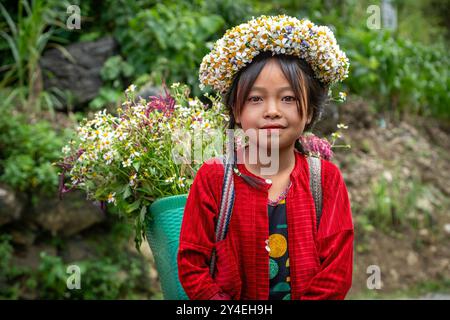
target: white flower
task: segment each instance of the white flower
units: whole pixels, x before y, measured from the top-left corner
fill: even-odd
[[[109,193],[108,196],[107,202],[109,203],[113,203],[116,204],[115,192],[111,193]]]
[[[179,177],[177,183],[179,186],[184,187],[185,187],[184,180],[186,180],[186,178],[184,177]]]
[[[68,147],[67,145],[63,147],[62,150],[63,155],[64,154],[68,154],[70,151],[71,150],[69,146]]]
[[[117,137],[119,141],[122,141],[126,139],[128,135],[128,133],[121,130],[120,130],[118,131],[117,131],[116,135],[116,139]]]
[[[130,159],[131,157],[132,159],[136,157],[139,157],[140,155],[140,153],[136,151],[134,151],[134,149],[130,155]]]
[[[171,183],[175,180],[176,176],[173,176],[165,180],[166,183]]]
[[[135,186],[136,182],[136,178],[137,176],[135,172],[134,174],[130,176],[129,183],[129,184],[131,187]]]
[[[126,93],[134,92],[136,88],[137,87],[133,84],[132,84],[126,89]]]
[[[103,159],[105,160],[107,165],[111,164],[113,160],[114,157],[113,156],[112,152],[108,152],[103,155]]]
[[[123,167],[127,167],[131,166],[132,162],[131,158],[128,158],[128,159],[122,162]]]
[[[344,92],[339,92],[339,97],[341,101],[345,101],[346,99],[347,94]]]
[[[192,99],[189,99],[189,106],[194,107],[197,105],[197,101]]]
[[[348,129],[348,126],[342,123],[341,123],[337,125],[337,128],[340,129]]]
[[[212,86],[218,92],[225,93],[231,85],[235,74],[261,52],[268,51],[293,55],[303,58],[308,57],[307,61],[313,69],[317,79],[328,85],[345,79],[348,75],[349,62],[344,52],[340,49],[332,32],[327,26],[317,26],[307,19],[298,20],[297,18],[284,15],[268,16],[262,15],[227,31],[224,36],[215,43],[210,53],[203,58],[199,70],[200,89],[204,89],[206,85]],[[294,39],[302,39],[301,44]]]

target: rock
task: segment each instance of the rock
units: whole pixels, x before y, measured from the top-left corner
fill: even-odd
[[[34,242],[36,238],[36,234],[34,231],[29,228],[16,228],[14,229],[13,229],[9,232],[11,236],[11,241],[16,244],[26,246],[31,246]]]
[[[44,229],[51,232],[53,235],[72,236],[92,226],[93,225],[105,221],[105,214],[95,205],[90,201],[86,200],[84,194],[80,191],[75,191],[64,195],[63,200],[55,199],[51,199],[41,200],[39,204],[34,208],[36,213],[33,217],[34,222]]]
[[[22,267],[29,268],[35,271],[39,267],[40,261],[40,256],[43,251],[48,255],[55,256],[57,255],[56,249],[52,246],[45,244],[40,244],[38,245],[31,246],[23,250],[19,251],[15,251],[12,260],[12,265],[18,267]]]
[[[427,229],[423,228],[419,230],[419,235],[423,237],[428,237],[429,235],[429,231]]]
[[[394,180],[393,179],[391,172],[386,170],[386,171],[383,172],[383,176],[385,180],[389,183],[390,183]]]
[[[69,45],[65,48],[72,57],[67,57],[59,49],[52,49],[45,51],[40,61],[40,65],[42,70],[44,86],[46,90],[55,87],[61,90],[69,90],[73,96],[72,104],[76,107],[84,104],[96,97],[102,85],[102,80],[100,72],[107,59],[117,53],[117,44],[113,37],[105,37],[95,41],[81,42]],[[62,104],[67,106],[67,100]]]
[[[444,227],[444,231],[448,234],[450,234],[450,224],[445,224]]]
[[[352,130],[359,129],[370,129],[375,122],[374,117],[369,105],[361,99],[357,100],[349,101],[339,106],[340,122],[350,126]]]
[[[20,218],[24,203],[24,198],[15,193],[13,189],[8,186],[4,184],[0,183],[0,226],[4,225],[17,220]]]
[[[422,197],[418,199],[416,203],[416,208],[424,212],[431,212],[433,211],[433,207],[429,199],[425,197]]]
[[[148,83],[141,88],[136,95],[136,97],[141,97],[146,100],[148,101],[149,97],[152,96],[158,96],[160,95],[165,96],[165,94],[164,89],[157,87],[155,87],[152,83]]]
[[[392,278],[392,281],[397,282],[399,279],[399,273],[394,269],[390,269],[390,274]]]
[[[330,134],[336,131],[339,117],[338,108],[337,104],[330,103],[325,106],[321,118],[315,125],[312,131],[320,136],[325,136]]]
[[[96,257],[94,247],[85,240],[81,238],[76,239],[72,239],[68,240],[63,248],[61,253],[63,260],[67,263],[69,263],[84,260],[91,259]]]
[[[418,263],[418,259],[419,261],[417,254],[411,251],[408,253],[407,260],[407,264],[410,266],[412,266]]]

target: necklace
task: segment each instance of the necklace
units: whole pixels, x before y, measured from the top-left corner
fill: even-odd
[[[272,199],[268,198],[268,204],[271,206],[275,206],[282,200],[286,197],[287,193],[291,186],[292,185],[292,181],[290,181],[288,186],[279,196],[276,200],[270,200]],[[234,172],[239,176],[241,176],[241,173],[236,166],[233,169]],[[266,179],[266,180],[266,183],[269,183],[267,180],[271,180],[270,179]]]
[[[271,206],[276,206],[281,200],[285,199],[286,196],[288,191],[292,184],[292,182],[290,181],[288,186],[279,196],[276,200],[270,200],[272,199],[268,198],[268,204]]]

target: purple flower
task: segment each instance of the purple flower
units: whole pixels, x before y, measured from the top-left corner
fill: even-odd
[[[157,110],[164,113],[165,115],[169,115],[169,116],[173,113],[175,104],[175,99],[172,97],[164,84],[163,86],[165,91],[165,96],[163,97],[162,95],[156,96],[152,96],[150,97],[150,101],[147,105],[148,107],[145,113],[145,114],[148,118],[150,112]]]
[[[286,33],[292,33],[293,27],[291,26],[288,26],[284,29],[288,32]]]
[[[65,176],[66,172],[71,170],[73,168],[73,164],[85,151],[86,150],[80,148],[74,155],[66,157],[62,162],[59,162],[55,164],[60,167],[62,170],[59,176],[59,186],[58,190],[59,198],[62,199],[62,195],[75,189],[77,182],[73,183],[71,188],[67,188],[65,185]]]
[[[320,138],[312,134],[302,135],[299,139],[299,141],[302,145],[306,153],[311,155],[318,156],[326,160],[330,160],[332,158],[333,154],[330,143],[325,139]]]

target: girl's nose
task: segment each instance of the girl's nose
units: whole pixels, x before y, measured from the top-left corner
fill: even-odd
[[[267,105],[266,103],[266,108],[264,114],[265,119],[266,117],[271,118],[280,117],[281,115],[278,104],[274,101],[268,101]]]

